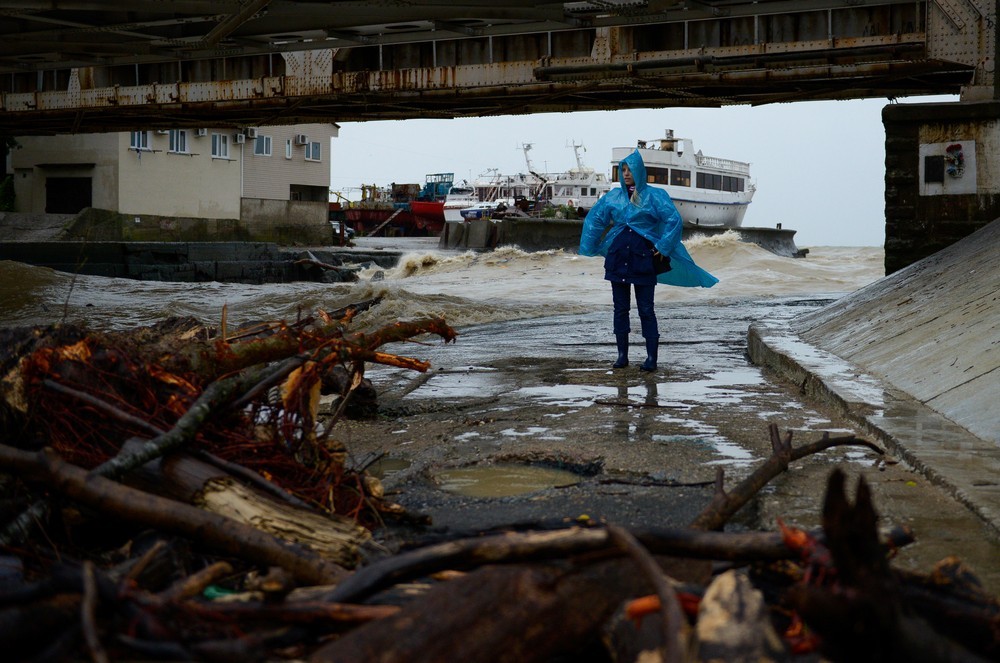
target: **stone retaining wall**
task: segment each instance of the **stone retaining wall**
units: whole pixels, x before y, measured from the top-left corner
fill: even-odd
[[[882,118],[886,133],[885,146],[885,270],[887,275],[942,250],[983,227],[1000,215],[1000,101],[979,101],[920,104],[890,104],[883,109]],[[960,168],[948,161],[942,175],[926,172],[927,157],[951,157],[946,149],[953,145],[963,146]]]
[[[251,242],[85,242],[58,241],[54,242],[0,242],[0,260],[11,260],[71,273],[142,280],[185,282],[203,282],[210,281],[248,283],[307,281],[336,282],[356,280],[356,272],[363,267],[373,265],[389,268],[395,266],[401,255],[397,252],[356,252],[346,249],[283,250],[274,243]]]

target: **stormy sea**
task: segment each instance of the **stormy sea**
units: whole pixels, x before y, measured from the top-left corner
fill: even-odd
[[[351,303],[381,296],[381,304],[355,319],[356,329],[373,328],[398,320],[439,314],[455,329],[535,318],[607,311],[610,326],[610,289],[603,279],[603,259],[583,257],[564,250],[527,252],[511,246],[488,252],[442,252],[429,240],[397,239],[384,246],[404,253],[397,267],[388,269],[372,266],[360,270],[358,282],[334,284],[305,282],[264,285],[150,282],[68,274],[14,262],[0,261],[0,323],[7,327],[50,324],[60,322],[83,323],[95,330],[125,329],[154,323],[171,316],[191,316],[207,324],[218,324],[225,306],[230,326],[263,321],[292,320],[319,310],[331,311]],[[708,305],[728,309],[734,319],[748,319],[790,300],[807,300],[816,307],[877,280],[884,274],[882,247],[811,247],[806,258],[782,257],[740,240],[732,233],[712,237],[696,237],[684,243],[696,261],[721,280],[713,289],[658,287],[656,293],[658,315],[668,318],[671,307]],[[357,243],[365,248],[378,247],[377,240],[361,239]]]

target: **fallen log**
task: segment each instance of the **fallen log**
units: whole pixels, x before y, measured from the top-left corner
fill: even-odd
[[[333,661],[379,661],[383,663],[462,661],[529,663],[550,661],[557,656],[579,656],[600,647],[600,627],[626,598],[649,589],[648,581],[629,561],[621,559],[586,565],[531,565],[486,567],[435,587],[395,615],[359,627],[316,650],[307,660],[314,662]]]
[[[0,444],[0,467],[18,472],[25,480],[38,481],[85,505],[120,519],[188,537],[219,552],[246,559],[254,563],[285,568],[301,582],[315,584],[336,583],[346,575],[346,570],[324,559],[308,549],[286,543],[254,528],[194,507],[129,488],[66,463],[50,452],[24,452]]]
[[[600,527],[589,528],[571,527],[564,530],[541,532],[513,533],[447,542],[391,556],[355,571],[321,598],[337,602],[357,602],[395,583],[449,569],[471,569],[487,564],[509,564],[598,553],[620,556],[624,553],[612,540],[606,528]],[[733,533],[705,532],[678,528],[635,532],[634,537],[655,554],[710,560],[772,560],[792,558],[795,553],[789,550],[777,533]]]
[[[347,568],[357,565],[359,547],[371,539],[371,532],[350,518],[278,501],[248,486],[243,485],[218,467],[181,454],[174,454],[143,466],[129,476],[128,483],[145,491],[185,502],[205,510],[253,527],[279,539],[305,546],[325,559]]]

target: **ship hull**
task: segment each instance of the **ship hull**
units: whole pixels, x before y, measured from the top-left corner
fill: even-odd
[[[397,208],[349,208],[344,211],[345,219],[359,234],[368,235],[378,231],[381,235],[391,228],[393,234],[404,236],[424,236],[439,235],[444,227],[444,219],[443,215],[438,218],[416,214],[407,208],[397,213]]]
[[[734,201],[730,202],[708,201],[681,198],[670,195],[683,220],[691,225],[700,226],[737,228],[741,227],[749,205],[749,201]]]

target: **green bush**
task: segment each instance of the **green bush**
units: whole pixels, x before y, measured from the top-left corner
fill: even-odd
[[[540,218],[546,218],[571,219],[578,219],[577,208],[565,205],[559,206],[547,206],[541,211]]]

